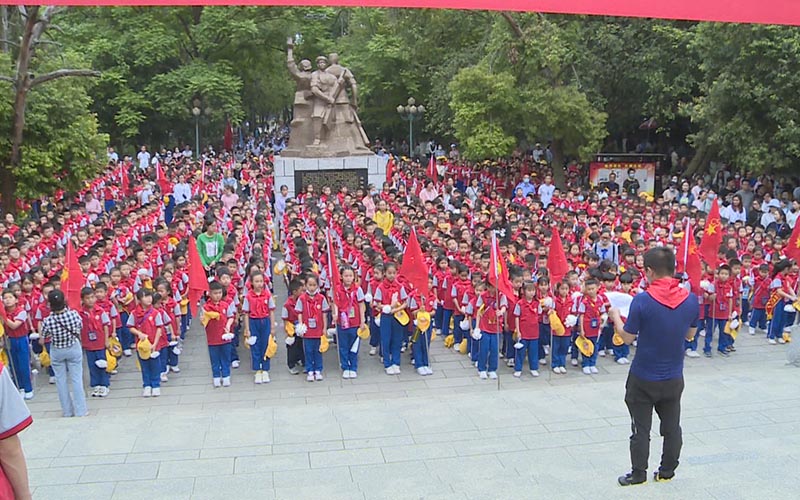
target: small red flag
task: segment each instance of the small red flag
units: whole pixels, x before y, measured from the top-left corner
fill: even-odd
[[[386,166],[386,182],[390,184],[391,184],[393,175],[394,175],[395,169],[396,168],[394,158],[393,156],[390,156]]]
[[[490,268],[488,278],[489,283],[497,288],[499,292],[504,294],[508,299],[516,297],[512,284],[509,279],[508,269],[500,252],[499,245],[495,232],[492,232],[492,239],[490,257]]]
[[[203,294],[209,290],[209,284],[197,247],[197,243],[194,236],[190,236],[187,249],[188,253],[187,265],[188,277],[188,297],[189,303],[188,305],[193,316],[196,314],[196,307]]]
[[[161,189],[162,195],[166,196],[172,192],[172,185],[167,179],[162,167],[160,161],[156,161],[156,181]]]
[[[794,228],[788,241],[785,253],[787,257],[796,261],[800,261],[800,223],[796,223]]]
[[[420,245],[415,230],[412,228],[404,253],[401,266],[398,275],[404,278],[410,284],[415,287],[422,297],[427,296],[429,292],[428,281],[428,271]]]
[[[227,120],[224,135],[223,141],[224,141],[223,145],[225,150],[229,152],[233,151],[233,132],[230,120]]]
[[[689,223],[686,228],[680,248],[676,256],[677,264],[676,268],[678,273],[685,273],[688,277],[693,289],[699,288],[699,285],[702,278],[702,265],[695,240],[691,223]]]
[[[342,295],[343,290],[333,243],[330,228],[326,232],[326,253],[328,269],[327,270],[333,294],[332,298],[334,302],[339,309],[346,309],[348,306],[348,302],[347,297]]]
[[[569,271],[569,267],[558,228],[555,225],[552,229],[552,236],[549,248],[548,264],[551,281],[551,286],[554,286],[563,279]]]
[[[434,182],[434,185],[438,185],[438,171],[436,165],[436,160],[433,154],[431,154],[426,174],[428,178]]]
[[[66,298],[68,306],[74,309],[79,309],[81,301],[81,291],[86,283],[86,279],[82,272],[78,261],[77,254],[72,242],[68,240],[66,251],[66,262],[61,275],[61,288]]]
[[[699,249],[699,253],[703,259],[712,269],[717,267],[718,262],[718,253],[723,237],[722,233],[723,229],[720,216],[718,202],[716,198],[713,201],[712,206],[709,212]]]

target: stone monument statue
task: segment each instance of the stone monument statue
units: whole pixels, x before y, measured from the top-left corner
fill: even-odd
[[[358,86],[355,78],[349,69],[340,65],[338,54],[332,53],[329,57],[321,56],[316,58],[317,69],[309,73],[311,63],[306,60],[301,61],[299,70],[294,60],[293,51],[293,42],[291,38],[287,41],[287,65],[290,73],[297,82],[294,104],[294,110],[288,147],[280,154],[284,157],[320,158],[374,155],[369,148],[369,140],[361,125],[357,112],[358,108]]]

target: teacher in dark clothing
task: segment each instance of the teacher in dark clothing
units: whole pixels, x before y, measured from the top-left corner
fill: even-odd
[[[698,297],[679,285],[678,280],[674,279],[675,254],[667,248],[654,248],[645,253],[644,260],[645,273],[648,283],[647,290],[633,298],[625,323],[618,309],[612,308],[609,313],[615,328],[627,345],[638,339],[636,355],[632,363],[626,385],[625,401],[631,417],[632,433],[630,438],[631,472],[618,478],[619,485],[626,486],[644,483],[647,479],[650,434],[654,409],[661,421],[660,432],[664,440],[660,467],[654,474],[655,481],[665,481],[673,478],[678,465],[682,442],[682,433],[680,425],[680,405],[683,388],[684,341],[695,337],[699,308]]]

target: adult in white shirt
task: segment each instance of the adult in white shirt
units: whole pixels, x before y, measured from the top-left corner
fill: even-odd
[[[552,178],[550,175],[546,175],[544,179],[544,183],[538,187],[538,194],[542,203],[544,208],[547,208],[551,204],[553,195],[556,187],[552,183]]]
[[[149,168],[151,156],[147,150],[147,146],[141,146],[140,152],[137,155],[139,165],[138,166],[140,170],[145,171]]]
[[[773,197],[770,192],[765,192],[764,195],[761,210],[766,213],[769,212],[771,207],[780,208],[780,204],[779,200]]]
[[[726,207],[723,207],[720,211],[721,218],[727,219],[728,223],[731,224],[738,222],[746,223],[746,212],[742,204],[742,198],[738,195],[734,195],[732,199],[731,204]]]
[[[423,203],[427,201],[432,201],[436,199],[439,195],[438,191],[434,188],[434,184],[432,181],[428,180],[425,185],[424,189],[421,190],[419,195],[420,199]]]
[[[796,199],[791,202],[790,207],[785,213],[787,223],[793,230],[800,214],[800,202]]]
[[[173,186],[173,196],[175,200],[176,205],[189,201],[191,198],[191,186],[188,182],[187,184],[185,174],[178,177],[180,181]]]
[[[115,163],[118,163],[119,159],[118,155],[113,147],[108,147],[107,150],[107,157],[109,162],[112,161]]]

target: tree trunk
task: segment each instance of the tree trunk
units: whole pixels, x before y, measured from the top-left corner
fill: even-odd
[[[564,165],[563,140],[561,139],[554,139],[551,143],[551,150],[553,154],[552,171],[553,169],[553,179],[554,185],[563,191],[566,189],[566,177]]]
[[[690,178],[697,172],[706,167],[712,154],[708,147],[701,144],[697,149],[694,156],[690,162],[684,175],[686,178]]]

